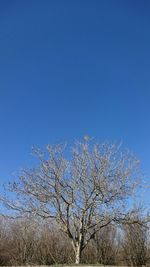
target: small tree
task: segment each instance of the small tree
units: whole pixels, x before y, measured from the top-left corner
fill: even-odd
[[[8,249],[8,222],[2,218],[0,216],[0,266],[4,266],[8,265],[10,257],[10,255]]]
[[[111,224],[104,228],[96,234],[95,239],[97,250],[98,262],[105,265],[115,265],[116,263],[116,257],[118,249],[116,239],[116,229],[113,224],[112,226]]]
[[[24,170],[17,181],[9,185],[9,191],[16,193],[17,197],[14,201],[5,197],[1,197],[2,202],[8,207],[16,211],[16,215],[33,214],[37,215],[45,219],[55,219],[63,232],[66,233],[71,240],[75,255],[75,262],[78,264],[81,258],[81,254],[83,250],[98,231],[113,222],[124,222],[128,221],[130,212],[128,210],[126,200],[133,196],[135,187],[137,186],[137,174],[138,160],[128,152],[123,152],[120,147],[114,144],[105,143],[101,145],[95,144],[91,145],[87,137],[81,142],[76,142],[71,151],[71,155],[65,157],[65,151],[63,146],[59,145],[52,147],[48,145],[45,153],[38,150],[34,150],[39,160],[39,164],[36,168],[29,170]]]
[[[32,220],[28,220],[25,218],[21,218],[21,219],[9,222],[8,242],[8,250],[10,257],[10,264],[13,265],[21,265],[32,264],[34,261],[34,259],[36,252],[37,241],[36,236],[36,224],[37,223]]]
[[[124,233],[123,248],[126,262],[130,265],[134,266],[138,266],[140,267],[147,264],[147,252],[148,248],[147,246],[148,232],[148,228],[142,223],[143,224],[138,224],[125,225],[124,228]],[[139,221],[140,222],[140,218]]]

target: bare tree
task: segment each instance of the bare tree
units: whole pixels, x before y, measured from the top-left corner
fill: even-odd
[[[87,246],[85,248],[82,252],[81,259],[81,263],[86,264],[97,264],[98,262],[97,252],[97,248],[94,240],[92,239],[91,239]]]
[[[71,240],[75,255],[75,262],[78,264],[81,258],[81,254],[83,250],[99,230],[107,226],[113,221],[119,222],[125,222],[129,220],[130,214],[126,200],[133,196],[137,183],[138,160],[133,155],[127,151],[123,151],[119,145],[105,143],[101,145],[95,144],[91,144],[87,137],[81,142],[77,142],[71,149],[71,155],[65,154],[64,146],[58,145],[52,147],[48,145],[45,152],[38,150],[34,150],[39,160],[39,164],[36,168],[29,170],[24,170],[17,181],[9,184],[9,189],[13,194],[13,200],[15,192],[17,197],[14,201],[2,196],[1,201],[9,208],[13,210],[13,216],[20,216],[26,214],[34,214],[46,219],[55,219],[62,230]]]
[[[20,265],[31,264],[33,263],[36,251],[37,238],[36,235],[37,231],[36,227],[36,223],[32,220],[27,220],[26,218],[22,218],[18,220],[4,220],[7,225],[7,232],[5,231],[6,232],[3,231],[5,235],[5,238],[2,245],[3,249],[5,255],[9,254],[8,264],[11,265]]]
[[[111,224],[104,228],[96,234],[95,239],[97,250],[98,262],[105,265],[115,265],[116,263],[118,248],[117,239],[116,241],[117,233],[116,233],[117,231],[115,226]]]
[[[4,219],[0,217],[0,265],[4,265],[3,266],[8,264],[9,263],[10,255],[8,249],[8,234],[7,236],[8,230],[8,223]]]
[[[124,257],[128,265],[137,266],[141,267],[142,266],[146,265],[148,258],[147,259],[148,243],[147,245],[148,237],[148,228],[143,223],[141,224],[135,224],[125,225],[124,228],[124,234],[123,245]]]
[[[50,265],[60,263],[62,264],[67,263],[72,263],[74,258],[72,246],[70,246],[70,241],[68,237],[64,233],[60,232],[58,226],[56,225],[50,225],[46,223],[41,227],[41,232],[36,252],[36,257],[37,261],[36,261],[38,265]]]

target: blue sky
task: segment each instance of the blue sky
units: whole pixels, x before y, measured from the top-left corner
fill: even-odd
[[[97,140],[121,141],[141,159],[143,171],[148,177],[150,173],[150,52],[150,4],[148,0],[143,1],[133,0],[89,0],[81,0],[71,1],[67,0],[45,1],[33,0],[19,1],[1,0],[0,5],[0,175],[1,183],[12,179],[12,173],[23,167],[30,167],[32,163],[31,149],[33,145],[42,147],[48,143],[54,143],[67,140],[71,142],[75,139],[80,138],[86,134],[93,137]]]

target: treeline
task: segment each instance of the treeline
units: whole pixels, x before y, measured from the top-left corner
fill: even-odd
[[[19,265],[41,265],[64,264],[69,264],[74,263],[75,259],[74,252],[69,239],[64,233],[60,231],[57,225],[53,223],[45,223],[36,219],[21,219],[12,220],[4,219],[0,219],[0,266]],[[117,228],[113,225],[104,228],[96,234],[82,253],[81,263],[91,264],[95,264],[97,263],[107,265],[124,265],[141,266],[149,263],[150,246],[149,243],[149,233],[148,228],[139,224],[133,224],[131,225],[127,225],[121,228]]]

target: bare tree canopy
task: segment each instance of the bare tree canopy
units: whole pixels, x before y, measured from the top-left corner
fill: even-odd
[[[123,151],[119,145],[106,143],[100,144],[93,144],[87,137],[81,142],[76,142],[72,148],[69,156],[66,152],[65,146],[59,145],[52,147],[49,144],[46,148],[46,151],[34,150],[40,164],[36,168],[29,170],[24,170],[19,177],[19,180],[9,185],[9,191],[17,194],[15,200],[11,200],[5,197],[1,197],[1,200],[8,208],[13,209],[17,216],[28,214],[34,214],[46,219],[55,219],[63,232],[65,232],[71,240],[76,258],[76,263],[80,263],[81,253],[88,243],[95,235],[99,230],[113,222],[125,222],[129,220],[130,214],[128,200],[132,198],[138,185],[138,168],[139,162],[132,154],[127,151]]]

